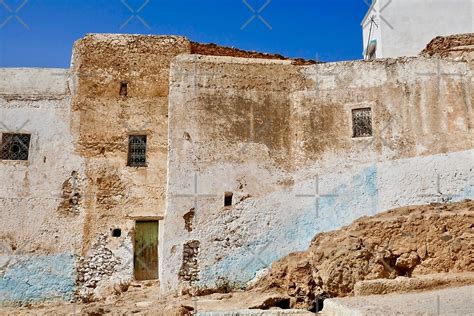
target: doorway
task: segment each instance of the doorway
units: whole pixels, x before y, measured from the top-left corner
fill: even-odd
[[[147,280],[158,279],[158,221],[137,221],[135,227],[134,261],[134,275],[136,280]]]

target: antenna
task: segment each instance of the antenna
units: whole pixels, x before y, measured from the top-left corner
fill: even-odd
[[[370,27],[369,31],[368,40],[366,48],[366,59],[368,59],[368,51],[371,40],[371,35],[373,26],[374,24],[377,28],[379,27],[375,20],[375,15],[372,15],[370,19]]]

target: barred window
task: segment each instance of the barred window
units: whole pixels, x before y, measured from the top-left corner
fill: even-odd
[[[129,138],[128,161],[128,166],[142,167],[146,166],[146,147],[147,135],[130,135]]]
[[[30,139],[30,134],[21,134],[5,133],[2,134],[1,157],[2,160],[28,160]]]
[[[371,108],[362,108],[358,109],[352,109],[353,137],[365,137],[372,136],[372,125]]]

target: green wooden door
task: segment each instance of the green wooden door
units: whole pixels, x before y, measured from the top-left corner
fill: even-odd
[[[136,280],[143,280],[158,279],[158,221],[142,221],[136,222],[135,233],[134,262],[134,274]]]

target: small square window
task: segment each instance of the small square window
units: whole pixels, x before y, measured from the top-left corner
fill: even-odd
[[[2,134],[1,157],[2,160],[28,160],[29,153],[30,135],[28,134],[19,134],[6,133]]]
[[[371,108],[362,108],[360,109],[353,109],[352,112],[353,137],[367,137],[372,136],[372,125]]]
[[[129,135],[128,162],[128,166],[142,167],[146,167],[146,149],[147,135]]]
[[[232,204],[233,193],[231,192],[225,192],[224,195],[224,206],[231,206]]]
[[[126,82],[121,82],[120,85],[120,90],[119,92],[120,96],[127,96],[128,94],[128,83]]]

